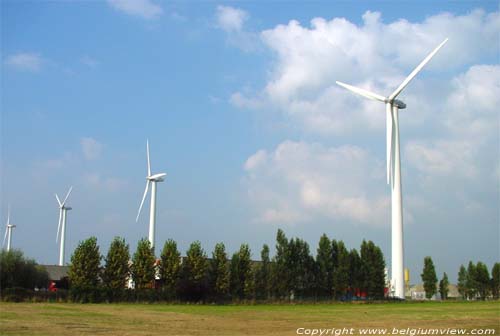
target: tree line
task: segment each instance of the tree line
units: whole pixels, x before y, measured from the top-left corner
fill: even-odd
[[[135,252],[131,255],[129,246],[123,238],[117,237],[112,241],[106,257],[101,256],[96,238],[92,237],[79,243],[72,256],[69,272],[70,293],[74,301],[116,301],[133,299],[198,302],[220,302],[266,300],[345,300],[361,296],[370,299],[380,299],[384,297],[385,281],[385,262],[381,249],[371,241],[363,241],[359,250],[353,249],[348,250],[343,241],[332,240],[324,233],[320,238],[315,258],[311,253],[308,243],[299,238],[288,239],[282,230],[278,230],[276,237],[275,255],[271,259],[269,246],[264,244],[260,253],[260,262],[253,261],[249,244],[242,244],[238,251],[229,256],[223,243],[217,243],[209,257],[198,240],[190,244],[185,257],[181,257],[175,241],[170,239],[165,242],[157,262],[149,241],[145,238],[139,241]],[[133,283],[133,289],[126,289],[130,278]]]
[[[484,263],[480,261],[475,264],[471,260],[466,268],[461,264],[458,274],[458,278],[457,289],[462,299],[479,299],[484,300],[491,295],[495,299],[499,299],[500,293],[500,263],[495,263],[492,268],[491,278],[487,267]],[[439,291],[442,300],[448,299],[449,287],[449,281],[446,272],[443,273],[442,279],[438,282],[437,276],[432,258],[428,256],[424,258],[424,267],[421,276],[427,300],[431,298]]]

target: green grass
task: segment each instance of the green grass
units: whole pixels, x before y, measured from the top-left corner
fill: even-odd
[[[297,328],[356,328],[356,335],[359,328],[375,327],[380,328],[463,328],[469,330],[476,328],[490,328],[495,330],[496,334],[500,334],[500,302],[418,302],[371,304],[333,304],[259,305],[179,305],[157,304],[73,304],[51,303],[0,303],[0,334],[5,335],[202,335],[296,335]]]

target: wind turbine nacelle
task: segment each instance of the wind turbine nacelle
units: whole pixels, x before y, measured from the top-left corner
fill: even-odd
[[[63,207],[64,210],[72,210],[72,207]]]
[[[158,174],[157,174],[150,176],[147,177],[147,180],[158,182],[160,182],[164,181],[164,177],[166,176],[166,173],[160,173]]]
[[[393,101],[393,105],[394,105],[400,109],[404,109],[406,108],[406,104],[400,100],[396,99]]]

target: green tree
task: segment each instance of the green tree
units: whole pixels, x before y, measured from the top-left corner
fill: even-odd
[[[477,292],[482,300],[484,300],[488,297],[490,290],[490,279],[489,272],[487,267],[484,263],[480,262],[479,261],[476,265],[475,276],[475,280],[477,291]]]
[[[281,229],[278,229],[276,237],[276,253],[273,259],[272,276],[272,283],[273,293],[275,297],[279,299],[284,298],[288,298],[290,294],[290,275],[289,270],[286,263],[288,259],[289,250],[288,241],[284,233]]]
[[[254,278],[252,269],[251,264],[251,252],[248,244],[242,244],[238,253],[238,265],[237,269],[238,275],[235,279],[239,282],[237,295],[238,295],[240,299],[243,298],[249,299],[253,298],[254,284]]]
[[[74,301],[89,302],[100,301],[98,295],[101,257],[96,237],[91,237],[80,242],[71,257],[71,262],[68,274],[70,283],[70,287],[72,296]]]
[[[349,282],[351,289],[355,292],[362,288],[362,264],[360,255],[356,249],[352,249],[349,254],[349,267],[350,265],[349,274]]]
[[[491,289],[492,291],[493,296],[495,299],[499,299],[500,293],[500,263],[496,262],[498,263],[495,263],[492,269]]]
[[[466,289],[467,297],[470,299],[475,299],[477,295],[476,271],[476,267],[474,263],[470,261],[467,268]]]
[[[240,283],[239,260],[239,253],[235,252],[232,256],[230,264],[230,292],[233,299],[239,299],[242,295],[243,289]]]
[[[304,298],[312,296],[314,290],[316,286],[314,274],[316,273],[314,258],[310,254],[309,245],[304,240],[297,238],[289,240],[288,247],[288,252],[286,256],[285,263],[289,278],[287,290],[295,298]]]
[[[467,287],[467,280],[468,276],[466,268],[462,265],[461,265],[459,270],[457,288],[462,297],[462,299],[466,299],[468,294]]]
[[[194,301],[199,301],[204,299],[207,291],[207,273],[208,267],[207,256],[199,241],[194,241],[190,246],[187,252],[185,261],[183,264],[182,273],[183,289],[182,291],[186,299]]]
[[[442,300],[446,300],[448,297],[449,287],[448,289],[449,283],[448,277],[445,271],[443,275],[443,276],[439,283],[439,292]]]
[[[105,261],[105,268],[103,274],[103,283],[110,293],[110,299],[114,299],[121,294],[125,287],[130,274],[129,263],[130,258],[129,245],[125,243],[124,239],[116,236],[111,243]]]
[[[385,279],[385,261],[382,253],[379,247],[375,245],[371,240],[367,242],[363,240],[360,250],[361,260],[361,271],[362,275],[361,279],[363,284],[362,289],[366,292],[368,297],[374,299],[379,299],[384,297]]]
[[[45,269],[37,265],[35,261],[31,259],[25,258],[23,252],[17,249],[13,249],[9,251],[3,250],[0,253],[0,288],[2,291],[7,288],[19,287],[33,290],[35,287],[42,288],[47,288],[49,279]]]
[[[317,284],[318,294],[323,297],[331,298],[333,291],[333,265],[334,265],[332,257],[332,244],[330,240],[325,233],[320,238],[318,246],[316,259],[317,271]]]
[[[256,298],[265,300],[269,299],[270,295],[270,284],[271,268],[269,256],[269,249],[268,245],[264,244],[261,253],[261,262],[256,272],[255,282]]]
[[[137,249],[133,257],[131,269],[132,277],[136,289],[140,289],[151,288],[155,279],[155,256],[154,256],[150,241],[144,238],[138,242]]]
[[[429,299],[437,292],[437,284],[438,280],[436,274],[434,265],[431,257],[428,256],[424,258],[424,266],[423,271],[421,275],[425,292],[426,298]]]
[[[210,284],[211,290],[214,295],[216,299],[222,300],[226,299],[229,292],[229,271],[228,266],[227,255],[225,251],[225,246],[222,242],[215,245],[214,250],[212,254],[212,258],[210,266]]]
[[[179,251],[178,251],[176,242],[172,239],[168,239],[165,243],[160,256],[161,260],[160,265],[160,276],[163,282],[163,289],[166,294],[168,299],[175,298],[178,286],[180,276],[181,262],[181,256]]]
[[[335,263],[336,265],[333,276],[333,283],[335,296],[337,300],[343,298],[346,294],[349,288],[349,275],[350,267],[349,263],[350,259],[349,253],[344,244],[343,241],[337,241],[337,251],[336,255],[337,259]]]

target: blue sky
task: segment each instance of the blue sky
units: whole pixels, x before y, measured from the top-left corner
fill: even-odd
[[[136,224],[135,217],[144,186],[146,170],[145,141],[150,140],[153,172],[167,172],[167,180],[159,185],[157,242],[161,245],[168,237],[177,240],[183,254],[191,241],[200,240],[209,254],[217,241],[223,241],[231,254],[244,242],[248,242],[256,259],[264,242],[274,246],[275,231],[280,227],[290,236],[305,237],[314,252],[322,232],[357,248],[364,237],[380,244],[390,265],[390,194],[384,178],[385,127],[383,106],[350,95],[334,85],[337,79],[387,95],[446,36],[451,40],[400,96],[409,106],[400,114],[405,225],[405,261],[412,273],[412,282],[418,282],[424,256],[432,255],[440,277],[444,270],[454,279],[460,264],[480,259],[490,266],[499,259],[499,184],[500,174],[498,138],[499,70],[498,61],[500,19],[495,1],[406,2],[270,2],[176,2],[115,0],[106,2],[2,2],[1,126],[2,156],[2,221],[10,202],[14,224],[13,245],[43,263],[56,263],[59,249],[55,241],[58,213],[54,192],[62,194],[73,184],[67,234],[68,252],[81,240],[96,234],[104,254],[113,236],[124,236],[134,251],[137,240],[147,235],[147,211]]]

